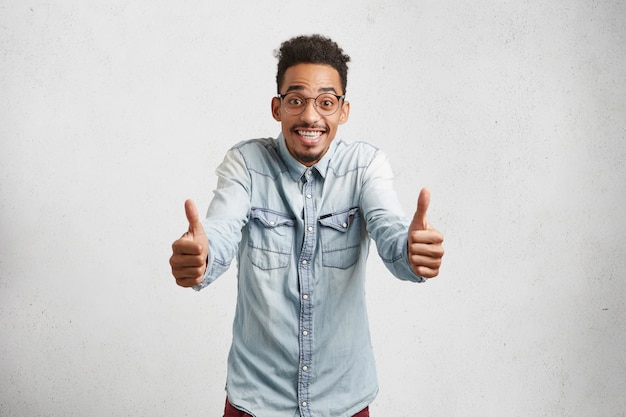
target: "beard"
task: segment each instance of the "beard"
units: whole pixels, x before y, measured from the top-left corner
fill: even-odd
[[[328,149],[328,143],[326,148],[319,151],[312,147],[304,150],[289,149],[289,145],[288,148],[293,157],[303,164],[310,166],[320,160],[324,155]],[[330,130],[328,126],[320,124],[300,124],[295,126],[291,130],[291,132],[297,135],[297,131],[301,129],[318,129],[322,130],[326,135]]]
[[[319,161],[325,153],[325,149],[324,151],[316,153],[304,153],[298,152],[293,155],[297,160],[306,165],[306,164],[310,164]]]

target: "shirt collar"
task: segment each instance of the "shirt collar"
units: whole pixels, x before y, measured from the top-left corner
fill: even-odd
[[[294,181],[299,181],[309,168],[297,161],[291,154],[287,148],[284,136],[281,132],[278,137],[279,149],[280,155],[288,169],[290,174]],[[323,178],[325,178],[329,165],[336,148],[335,141],[334,139],[330,145],[328,150],[321,160],[311,167],[311,169],[315,169]]]

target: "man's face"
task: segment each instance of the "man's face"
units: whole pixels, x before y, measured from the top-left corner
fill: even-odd
[[[281,123],[282,132],[285,139],[288,150],[295,159],[306,166],[312,166],[324,156],[336,134],[339,125],[347,121],[349,113],[349,103],[341,100],[339,109],[333,114],[329,116],[323,116],[319,114],[313,100],[306,100],[306,107],[300,115],[293,115],[286,112],[280,98],[272,98],[272,113],[274,118]],[[284,95],[291,92],[295,92],[306,98],[315,98],[324,93],[343,95],[339,73],[331,66],[318,64],[302,63],[288,68],[285,73],[280,93]]]

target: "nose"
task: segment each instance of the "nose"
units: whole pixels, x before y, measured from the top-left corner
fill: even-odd
[[[301,120],[310,124],[311,124],[317,121],[321,118],[321,115],[318,113],[314,99],[307,99],[305,107],[303,111],[300,116]]]

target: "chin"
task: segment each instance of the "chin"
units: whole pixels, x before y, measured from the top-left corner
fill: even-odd
[[[307,165],[311,165],[315,163],[320,160],[323,156],[323,152],[321,153],[304,153],[306,154],[300,153],[296,154],[295,157],[297,160],[303,164]]]

